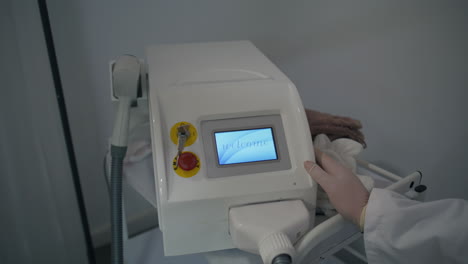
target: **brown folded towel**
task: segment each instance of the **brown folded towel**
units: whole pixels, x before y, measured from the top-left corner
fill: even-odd
[[[366,147],[365,139],[363,133],[359,130],[363,127],[360,121],[347,117],[336,116],[329,114],[316,111],[308,109],[305,109],[311,133],[313,138],[319,134],[326,134],[330,139],[332,141],[339,138],[349,138],[362,144],[365,149]]]

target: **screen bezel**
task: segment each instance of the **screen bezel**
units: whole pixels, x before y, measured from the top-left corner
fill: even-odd
[[[201,120],[200,125],[201,126],[200,133],[205,155],[203,160],[205,165],[206,177],[211,179],[254,174],[289,170],[292,166],[285,132],[285,128],[283,125],[282,116],[278,113],[259,114],[251,113],[250,116],[247,112],[244,116],[228,116],[224,117],[216,116],[217,118]],[[258,162],[232,164],[228,165],[218,165],[218,160],[215,143],[214,132],[249,129],[254,129],[257,128],[272,128],[275,140],[278,159]]]
[[[275,130],[276,129],[272,126],[257,126],[253,127],[245,128],[240,128],[225,130],[215,130],[212,132],[215,151],[216,157],[216,162],[218,167],[243,166],[241,165],[251,164],[268,163],[275,162],[279,162],[281,158],[280,156],[280,152],[278,150],[277,140]],[[273,144],[276,157],[275,159],[262,160],[242,162],[226,164],[220,164],[219,157],[218,149],[217,146],[216,133],[235,132],[240,131],[255,130],[258,129],[270,129],[273,141]]]

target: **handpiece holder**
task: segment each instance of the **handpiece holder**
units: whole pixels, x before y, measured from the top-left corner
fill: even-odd
[[[260,254],[265,264],[272,264],[277,257],[284,256],[288,256],[292,264],[296,257],[296,252],[293,244],[308,230],[310,218],[308,211],[301,200],[291,200],[289,201],[284,201],[256,204],[232,208],[229,212],[230,233],[234,243],[239,249],[253,253]]]

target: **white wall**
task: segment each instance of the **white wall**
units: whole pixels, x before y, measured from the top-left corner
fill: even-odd
[[[0,264],[30,263],[87,263],[86,246],[64,139],[56,97],[37,5],[36,1],[0,1],[0,34],[2,38],[0,42],[0,179],[0,234]]]
[[[468,76],[468,33],[467,4],[463,1],[270,1],[266,0],[256,1],[241,0],[231,1],[157,1],[153,0],[123,1],[68,1],[50,0],[50,4],[53,28],[79,166],[92,228],[95,233],[108,222],[108,202],[102,175],[101,162],[112,127],[113,115],[109,94],[108,61],[123,53],[129,53],[143,57],[146,46],[153,44],[248,39],[252,41],[291,78],[298,88],[307,107],[327,112],[354,117],[362,120],[369,147],[364,154],[365,158],[397,173],[405,174],[418,169],[424,171],[424,182],[429,185],[429,199],[456,197],[468,199],[468,157],[468,152],[465,147],[468,139],[468,121],[464,114],[468,111],[465,101],[468,94],[465,88]],[[130,209],[135,213],[148,206],[134,201]]]

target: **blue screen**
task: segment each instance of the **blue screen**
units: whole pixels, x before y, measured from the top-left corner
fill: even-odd
[[[254,162],[272,160],[277,160],[278,158],[275,145],[272,128],[261,128],[255,129],[230,131],[214,132],[219,165],[226,165],[233,164]]]

